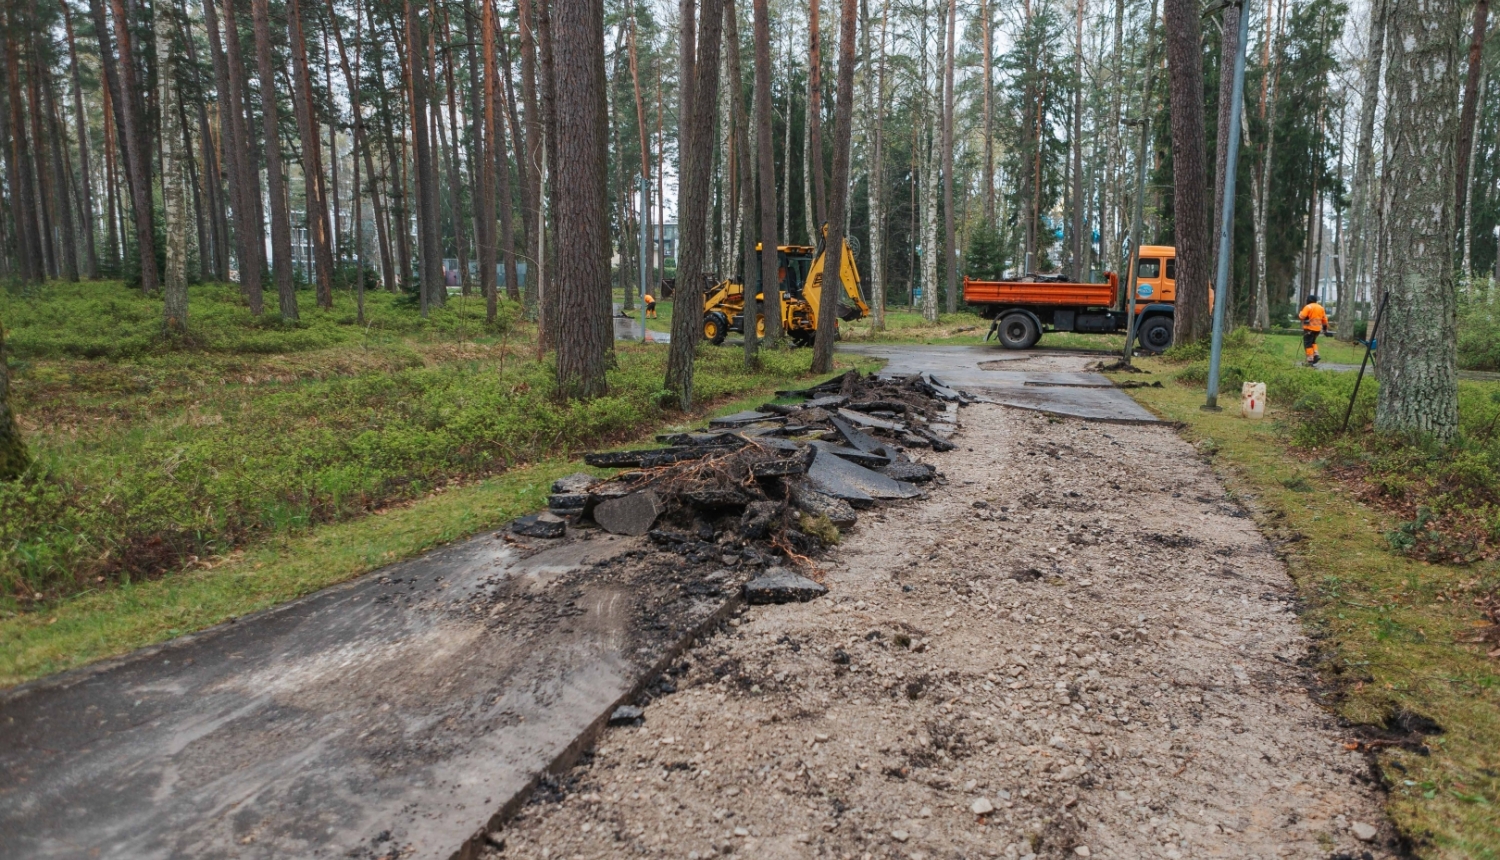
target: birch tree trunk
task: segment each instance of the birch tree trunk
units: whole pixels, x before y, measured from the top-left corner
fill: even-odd
[[[938,147],[933,139],[935,130],[941,123],[938,114],[942,85],[936,98],[931,91],[926,64],[927,50],[924,39],[922,47],[921,81],[924,89],[923,98],[925,135],[921,136],[923,207],[923,231],[921,243],[921,281],[923,292],[922,306],[924,318],[929,322],[936,322],[938,318],[937,292],[938,228],[937,208],[938,204]],[[936,69],[944,68],[943,41],[940,37]]]
[[[1388,99],[1384,137],[1388,141],[1382,209],[1390,249],[1380,275],[1388,300],[1378,356],[1380,382],[1375,423],[1378,430],[1390,433],[1429,435],[1442,441],[1452,437],[1457,428],[1456,345],[1456,298],[1453,250],[1455,237],[1454,176],[1459,120],[1455,99],[1433,96],[1459,92],[1459,49],[1463,15],[1459,3],[1391,3],[1389,17],[1391,57],[1386,76]]]

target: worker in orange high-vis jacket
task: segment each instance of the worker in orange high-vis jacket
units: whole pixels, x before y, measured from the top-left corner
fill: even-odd
[[[1299,312],[1299,318],[1302,322],[1303,334],[1303,344],[1308,366],[1316,365],[1320,360],[1317,344],[1318,334],[1332,334],[1326,310],[1319,302],[1317,294],[1310,294],[1306,306]]]
[[[645,318],[650,319],[657,318],[656,303],[654,296],[648,293],[643,296],[643,301],[645,309]]]

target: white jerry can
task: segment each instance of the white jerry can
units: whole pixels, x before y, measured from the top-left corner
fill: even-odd
[[[1263,418],[1266,400],[1266,384],[1259,382],[1245,382],[1242,386],[1242,403],[1241,407],[1242,417],[1256,420]]]

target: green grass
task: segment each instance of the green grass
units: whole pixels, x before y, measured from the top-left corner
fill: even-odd
[[[95,589],[24,612],[0,612],[0,688],[122,654],[291,600],[453,541],[502,526],[516,516],[544,507],[552,480],[578,470],[608,474],[564,457],[552,457],[493,476],[437,489],[420,498],[381,509],[353,520],[288,531],[168,576]],[[762,403],[776,383],[763,379],[733,400],[721,400],[701,415],[726,414]],[[647,442],[653,432],[697,426],[700,420],[678,417],[618,441],[626,444]],[[851,365],[867,371],[877,366],[869,361]]]
[[[1500,588],[1500,574],[1492,560],[1469,564],[1433,563],[1424,551],[1391,539],[1401,533],[1405,514],[1379,490],[1380,476],[1406,475],[1432,501],[1454,455],[1374,438],[1366,427],[1374,402],[1368,379],[1356,411],[1356,437],[1335,443],[1333,436],[1353,375],[1324,373],[1296,367],[1298,340],[1237,336],[1226,354],[1225,366],[1269,384],[1267,421],[1253,422],[1237,417],[1237,385],[1226,387],[1225,412],[1202,412],[1201,360],[1183,364],[1160,359],[1136,360],[1150,375],[1120,375],[1133,381],[1161,381],[1164,388],[1133,388],[1130,393],[1158,415],[1184,423],[1183,434],[1208,453],[1234,493],[1249,501],[1267,535],[1285,542],[1289,571],[1305,604],[1303,617],[1317,648],[1317,677],[1338,715],[1356,723],[1382,724],[1400,709],[1426,715],[1446,730],[1428,739],[1430,755],[1389,747],[1378,752],[1379,767],[1389,790],[1387,811],[1423,857],[1500,858],[1500,667],[1472,639],[1481,616],[1473,601]],[[1467,437],[1494,414],[1489,402],[1500,386],[1465,382],[1461,407]],[[1395,451],[1407,451],[1402,463],[1383,461]],[[1499,473],[1491,469],[1484,479],[1492,492]],[[1366,458],[1364,468],[1350,468],[1347,460]]]
[[[0,485],[0,612],[34,611],[71,594],[159,577],[216,562],[243,547],[302,533],[310,527],[365,517],[370,512],[630,435],[670,417],[658,404],[667,351],[657,346],[619,345],[608,395],[585,403],[561,402],[554,396],[551,366],[537,359],[526,326],[454,332],[444,310],[423,324],[414,309],[387,299],[379,314],[390,317],[379,340],[332,312],[306,309],[303,325],[268,329],[289,352],[231,353],[211,344],[231,343],[259,325],[228,311],[198,314],[191,325],[204,345],[146,344],[110,358],[75,357],[94,325],[81,317],[108,301],[139,329],[161,306],[115,284],[90,284],[6,298],[30,344],[15,368],[13,397],[36,464],[22,480]],[[760,371],[746,374],[737,351],[703,349],[694,383],[699,402],[710,403],[807,373],[810,351],[765,352]],[[222,286],[194,289],[198,303],[234,304]],[[48,325],[59,326],[59,344],[43,337]]]

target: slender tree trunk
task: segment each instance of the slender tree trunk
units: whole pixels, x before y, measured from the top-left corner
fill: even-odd
[[[556,186],[549,178],[556,173],[558,162],[557,142],[559,135],[556,113],[556,94],[555,53],[551,30],[551,3],[544,0],[537,8],[537,28],[540,65],[540,101],[542,124],[543,177],[547,185],[543,197],[546,209],[539,221],[539,285],[541,296],[541,336],[538,349],[554,348],[562,321],[558,301],[561,295],[553,282],[556,265],[558,242],[549,243],[548,230],[554,226],[557,211]]]
[[[13,412],[9,404],[9,381],[7,363],[0,358],[0,480],[12,480],[20,476],[30,464],[30,459]],[[0,356],[4,355],[4,327],[0,324]],[[8,45],[5,53],[10,54]]]
[[[68,188],[69,171],[65,162],[66,142],[63,126],[59,120],[56,104],[54,82],[38,62],[34,66],[41,95],[42,121],[47,128],[51,151],[53,209],[56,214],[58,271],[60,278],[70,282],[78,282],[78,253],[72,208]]]
[[[1222,10],[1218,114],[1216,143],[1213,209],[1209,214],[1211,224],[1216,225],[1210,234],[1217,238],[1217,229],[1226,193],[1233,195],[1234,189],[1225,189],[1225,181],[1232,112],[1235,57],[1238,53],[1240,12],[1238,6],[1228,5]],[[1213,240],[1210,252],[1210,272],[1216,276],[1218,260],[1218,242]],[[1219,300],[1231,302],[1225,310],[1232,309],[1232,290],[1227,283],[1225,293]],[[1229,284],[1234,279],[1232,262],[1229,271]],[[1231,242],[1230,261],[1234,259],[1232,248],[1233,234],[1231,229]],[[1225,318],[1232,320],[1232,313]],[[1248,32],[1242,36],[1248,38]]]
[[[442,268],[441,241],[438,226],[437,177],[428,125],[428,108],[425,49],[426,41],[422,38],[418,7],[410,0],[405,0],[405,17],[410,118],[416,167],[415,178],[419,217],[417,221],[420,264],[420,290],[423,317],[427,316],[433,307],[440,307],[445,303],[446,289]]]
[[[27,91],[29,102],[28,114],[34,146],[33,162],[37,192],[38,233],[42,240],[44,268],[49,277],[58,277],[60,273],[59,260],[60,256],[54,229],[54,213],[57,203],[54,193],[55,174],[51,168],[53,162],[50,135],[44,131],[43,119],[45,115],[41,102],[40,70],[33,49],[27,71]]]
[[[1462,221],[1461,241],[1462,247],[1462,273],[1465,284],[1473,278],[1472,257],[1474,238],[1472,231],[1474,207],[1463,205],[1466,194],[1457,198]],[[1475,175],[1476,158],[1479,147],[1473,143],[1472,137],[1466,153],[1460,148],[1460,157],[1466,158],[1466,175],[1472,180]],[[1488,68],[1482,69],[1478,89],[1477,111],[1482,112],[1485,106],[1485,94]]]
[[[161,131],[163,150],[162,170],[165,248],[163,332],[169,337],[179,337],[187,332],[188,320],[186,196],[184,182],[185,157],[183,111],[180,103],[181,92],[176,89],[175,59],[170,49],[165,15],[157,18],[156,49],[159,64],[158,79],[161,83],[159,103],[162,121]]]
[[[1388,98],[1385,134],[1388,153],[1382,202],[1389,245],[1393,250],[1382,267],[1381,279],[1388,298],[1378,358],[1380,382],[1375,422],[1377,430],[1390,433],[1421,434],[1447,441],[1458,427],[1456,372],[1456,298],[1453,250],[1456,230],[1453,179],[1460,122],[1454,99],[1430,96],[1457,92],[1462,11],[1458,3],[1392,3],[1389,12],[1391,58],[1386,74]]]
[[[1470,183],[1471,170],[1469,157],[1474,145],[1474,132],[1481,81],[1481,61],[1488,15],[1489,0],[1476,0],[1473,10],[1472,31],[1467,60],[1467,74],[1464,85],[1462,107],[1459,123],[1455,165],[1456,173],[1456,195],[1455,224],[1463,224]]]
[[[115,164],[115,125],[112,120],[111,111],[111,98],[109,86],[104,86],[102,90],[103,111],[104,117],[102,123],[105,141],[106,223],[106,255],[109,272],[118,275],[121,263],[120,259],[119,210],[117,171]],[[4,128],[0,128],[0,138],[6,137]]]
[[[942,162],[944,206],[944,272],[946,280],[944,310],[950,314],[955,312],[958,287],[958,248],[956,239],[953,164],[954,132],[954,76],[955,72],[957,0],[949,0],[946,57],[944,66],[942,138]],[[835,187],[843,187],[836,183]]]
[[[495,126],[495,150],[492,156],[497,170],[500,202],[499,211],[501,230],[501,252],[506,274],[507,297],[520,303],[522,297],[519,281],[515,243],[511,177],[511,171],[505,136],[505,123],[497,119]],[[514,117],[515,107],[508,87],[503,92],[509,114]],[[519,186],[525,191],[524,171],[518,171]],[[519,158],[523,147],[518,142],[514,149]],[[497,86],[497,98],[503,93]],[[514,124],[510,127],[514,130],[519,127]],[[523,208],[525,205],[525,197],[523,193]]]
[[[641,164],[640,172],[642,193],[640,203],[641,208],[640,227],[647,239],[647,254],[644,262],[647,284],[651,283],[654,266],[654,253],[650,252],[654,245],[654,232],[651,205],[652,178],[650,137],[647,129],[645,107],[639,73],[638,42],[635,7],[631,6],[628,50],[637,119]],[[631,297],[635,290],[627,290],[625,305],[627,309],[632,306]]]
[[[37,200],[33,179],[29,142],[21,95],[18,50],[10,33],[0,33],[0,44],[5,50],[4,64],[8,93],[10,123],[5,135],[10,149],[7,160],[7,184],[11,190],[12,212],[15,224],[19,262],[18,269],[22,280],[39,282],[45,279],[46,271],[37,219],[32,207]]]
[[[1388,0],[1371,0],[1370,19],[1367,42],[1367,52],[1362,73],[1361,105],[1352,201],[1350,240],[1352,258],[1350,281],[1357,296],[1363,283],[1371,245],[1369,238],[1370,205],[1374,158],[1373,141],[1375,118],[1379,94],[1384,47]],[[1342,338],[1352,340],[1355,336],[1354,326],[1342,326],[1338,327]]]
[[[1164,13],[1170,84],[1175,224],[1177,256],[1175,343],[1194,343],[1209,334],[1208,302],[1210,249],[1205,172],[1201,46],[1198,4],[1192,0],[1165,0]]]
[[[1084,280],[1089,268],[1085,253],[1086,245],[1083,234],[1087,204],[1084,199],[1083,168],[1082,152],[1083,146],[1082,123],[1083,107],[1082,92],[1084,83],[1083,72],[1083,52],[1084,0],[1075,0],[1076,10],[1076,27],[1074,61],[1074,89],[1072,135],[1072,251],[1071,256],[1073,280],[1078,283]]]
[[[780,309],[781,303],[780,283],[777,278],[778,264],[777,198],[776,193],[773,132],[771,79],[773,74],[771,54],[769,0],[753,0],[755,65],[754,78],[759,195],[760,286],[763,299],[767,342],[773,347],[779,345],[783,335]]]
[[[824,242],[822,231],[828,216],[827,192],[821,131],[822,119],[822,100],[820,7],[822,0],[809,0],[809,59],[808,126],[807,135],[809,154],[807,165],[812,181],[814,223],[810,227],[814,245]]]
[[[578,0],[557,4],[552,21],[552,46],[556,65],[569,70],[567,85],[556,89],[557,163],[554,177],[557,244],[568,252],[559,254],[556,288],[560,318],[568,321],[558,329],[556,370],[559,393],[572,397],[590,398],[605,394],[610,332],[608,313],[602,314],[598,294],[602,291],[607,300],[610,289],[608,207],[606,189],[606,167],[601,158],[606,149],[605,80],[602,0]]]
[[[538,66],[534,26],[533,0],[518,0],[518,28],[520,48],[521,103],[525,118],[523,127],[512,126],[512,138],[515,142],[519,175],[521,179],[522,214],[529,264],[526,288],[526,304],[534,313],[540,313],[540,288],[539,279],[541,236],[542,123],[536,83]],[[509,82],[511,65],[507,56],[503,64],[505,79]],[[508,86],[508,101],[514,111],[516,103],[512,87]],[[502,41],[502,57],[506,50]]]
[[[700,323],[705,270],[710,174],[713,161],[713,122],[719,83],[723,4],[714,0],[704,0],[700,32],[694,32],[694,0],[681,0],[681,106],[679,121],[683,169],[680,179],[679,250],[672,334],[664,389],[675,397],[680,408],[687,411],[693,404],[693,357],[702,332]]]
[[[239,67],[239,40],[233,17],[232,0],[225,0],[225,21],[229,51],[227,58],[221,39],[215,0],[202,0],[217,88],[221,98],[219,110],[220,138],[228,158],[229,195],[235,223],[236,251],[240,286],[252,313],[258,317],[263,311],[260,257],[263,241],[260,224],[254,217],[258,192],[252,180],[253,167],[249,164],[248,133],[245,122],[244,97],[239,82],[243,80],[243,72]]]
[[[1262,88],[1262,114],[1266,120],[1267,136],[1261,167],[1260,199],[1256,215],[1257,222],[1255,231],[1258,257],[1256,277],[1256,290],[1252,313],[1251,327],[1259,332],[1269,329],[1269,286],[1268,282],[1269,252],[1267,221],[1274,178],[1275,133],[1277,118],[1277,105],[1280,68],[1280,32],[1275,26],[1270,11],[1274,6],[1268,3],[1265,64]]]
[[[314,253],[317,303],[321,308],[332,309],[332,278],[334,263],[321,152],[321,141],[312,94],[312,78],[308,63],[300,0],[288,0],[287,7],[289,38],[291,48],[294,112],[300,140],[305,197],[305,218]]]
[[[812,371],[816,373],[827,373],[832,371],[834,339],[837,329],[837,310],[843,294],[842,275],[845,252],[845,211],[847,196],[843,191],[849,185],[853,103],[853,82],[857,15],[857,0],[842,0],[838,71],[836,89],[832,187],[837,190],[830,202],[829,235],[825,253],[824,274]],[[956,0],[950,0],[949,27],[950,58],[956,12]],[[950,265],[952,228],[950,220],[949,225]],[[951,65],[948,70],[951,91]]]
[[[983,127],[983,217],[986,222],[993,225],[995,218],[994,134],[993,49],[993,13],[988,0],[981,0],[982,71],[984,78],[982,93]],[[883,329],[883,318],[876,322],[877,330]],[[884,19],[882,25],[882,41],[884,38]],[[881,63],[885,59],[882,52]],[[880,74],[884,74],[883,65]]]
[[[92,194],[92,177],[88,131],[83,104],[82,86],[78,62],[75,35],[68,4],[64,3],[59,5],[63,13],[69,53],[69,63],[73,92],[74,122],[78,139],[79,161],[80,218],[82,226],[84,258],[84,276],[90,279],[98,279],[100,274],[95,239],[96,218]]]
[[[497,94],[496,81],[495,24],[492,0],[480,0],[484,66],[483,90],[484,100],[482,134],[476,136],[480,178],[477,199],[476,235],[480,288],[485,298],[487,321],[493,323],[497,314],[495,226],[495,176],[496,159],[505,159],[504,147],[497,142],[496,104]],[[516,290],[513,274],[507,270],[507,289]],[[502,204],[508,207],[510,202],[507,198]]]
[[[113,13],[116,45],[118,49],[122,112],[124,123],[121,137],[130,167],[128,174],[134,211],[142,291],[150,293],[161,285],[156,260],[148,142],[141,102],[142,87],[137,78],[137,65],[125,0],[110,0]]]
[[[456,100],[457,88],[453,71],[452,47],[446,47],[444,53],[444,72],[445,76],[449,131],[448,152],[448,175],[452,198],[452,220],[456,253],[463,293],[467,295],[471,287],[471,280],[468,267],[468,237],[466,231],[466,223],[464,199],[464,184],[461,179],[461,168],[459,155],[460,141],[457,120]]]
[[[264,153],[268,185],[271,227],[272,271],[278,294],[280,312],[284,320],[294,322],[299,319],[292,269],[292,252],[286,183],[282,168],[276,84],[271,39],[268,0],[252,0],[252,7],[262,108]]]
[[[936,322],[938,318],[937,289],[938,267],[938,177],[940,157],[940,143],[934,143],[934,129],[941,126],[941,106],[943,86],[939,84],[936,97],[929,91],[930,81],[927,71],[925,40],[925,13],[921,73],[924,91],[922,100],[926,118],[925,133],[921,140],[922,157],[923,215],[924,228],[921,244],[921,283],[923,291],[923,315],[928,322]],[[945,65],[945,43],[939,38],[938,60],[936,67],[940,74]]]
[[[885,224],[886,216],[884,201],[886,191],[884,165],[884,107],[886,96],[886,43],[889,15],[889,0],[884,0],[878,49],[873,125],[873,147],[869,186],[870,293],[874,331],[885,331],[886,280],[885,241]],[[990,120],[987,112],[986,122],[987,194],[990,209],[986,217],[993,220],[993,154]],[[989,21],[987,16],[985,35],[988,60]],[[986,92],[987,108],[990,91],[987,72]]]
[[[1120,253],[1119,231],[1115,228],[1120,222],[1120,209],[1124,197],[1121,186],[1123,177],[1121,130],[1124,81],[1122,72],[1123,42],[1124,0],[1116,0],[1113,34],[1113,45],[1111,57],[1112,77],[1108,126],[1105,135],[1106,158],[1104,192],[1100,207],[1104,215],[1100,224],[1100,254],[1102,266],[1117,273],[1122,272],[1126,263]]]
[[[758,365],[758,320],[760,316],[756,285],[759,262],[757,255],[754,222],[756,213],[754,176],[751,165],[749,125],[751,117],[757,117],[756,90],[752,87],[752,103],[749,110],[744,110],[740,101],[744,80],[741,59],[737,12],[734,0],[722,0],[726,34],[728,77],[724,91],[730,95],[730,112],[736,119],[734,125],[736,137],[734,147],[739,187],[737,198],[739,204],[742,242],[742,266],[740,274],[744,298],[744,310],[742,318],[744,358],[747,369],[752,369]],[[729,256],[732,261],[735,254],[732,250]]]

